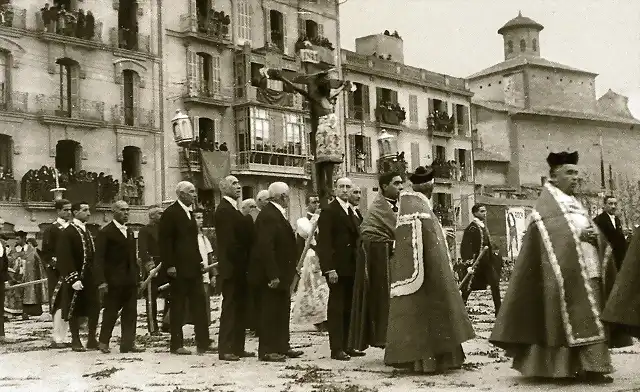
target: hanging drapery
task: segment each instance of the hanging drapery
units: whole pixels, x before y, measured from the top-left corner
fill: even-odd
[[[219,181],[230,174],[230,156],[229,152],[217,151],[210,151],[200,150],[202,161],[202,189],[218,189]]]

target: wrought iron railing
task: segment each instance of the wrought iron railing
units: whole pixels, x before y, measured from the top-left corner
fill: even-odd
[[[112,47],[128,50],[137,51],[147,53],[151,53],[150,43],[150,39],[148,35],[141,34],[135,31],[123,28],[112,27],[110,31],[110,43]]]
[[[208,21],[203,20],[198,20],[198,16],[194,13],[182,14],[180,20],[181,31],[186,32],[195,32],[209,38],[220,40],[228,40],[230,36],[230,22],[225,24],[224,20],[219,20],[212,18]]]
[[[50,96],[39,94],[35,97],[36,108],[37,112],[42,115],[48,115],[55,116],[100,121],[104,121],[105,104],[101,101],[96,101],[77,98],[72,98],[71,100],[63,99],[59,96]]]
[[[94,25],[91,29],[86,22],[86,15],[84,16],[85,24],[77,24],[78,13],[76,12],[71,13],[73,19],[68,21],[66,19],[64,24],[59,23],[59,17],[56,15],[52,20],[50,16],[44,17],[42,11],[38,11],[35,13],[36,23],[36,29],[41,32],[53,33],[62,36],[97,42],[102,42],[102,36],[103,22],[100,21],[94,18]]]
[[[129,107],[118,105],[111,106],[111,121],[113,124],[151,128],[155,128],[155,111],[148,109],[137,107]]]
[[[248,151],[242,151],[237,154],[237,161],[236,163],[238,168],[249,168],[251,164],[256,164],[276,166],[295,168],[304,169],[307,161],[309,157],[302,155],[296,155],[285,152],[287,151],[291,151],[291,148],[283,147],[274,151],[260,150],[255,149]],[[278,151],[285,151],[283,152],[276,152]]]

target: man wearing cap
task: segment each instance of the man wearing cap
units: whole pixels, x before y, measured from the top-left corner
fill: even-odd
[[[445,232],[432,209],[430,200],[433,189],[433,172],[432,168],[418,167],[410,177],[413,190],[400,193],[396,233],[396,245],[389,269],[390,285],[389,322],[386,339],[385,364],[396,367],[408,368],[419,373],[435,373],[461,368],[465,357],[461,344],[475,336],[453,274]]]
[[[390,260],[393,252],[397,214],[398,209],[397,204],[400,193],[403,188],[403,178],[399,173],[389,172],[380,175],[378,181],[380,191],[368,209],[361,226],[362,243],[358,250],[354,295],[349,338],[351,346],[359,350],[365,350],[368,346],[385,347],[389,310],[389,277],[388,273]]]
[[[602,234],[589,217],[589,213],[574,196],[579,183],[578,152],[549,153],[547,160],[550,167],[550,180],[543,187],[542,192],[529,218],[529,222],[502,307],[498,315],[490,340],[495,345],[506,350],[507,354],[513,358],[513,367],[527,377],[558,378],[572,378],[591,383],[609,383],[613,381],[607,374],[613,371],[608,347],[630,345],[628,341],[618,340],[619,336],[612,336],[600,319],[604,303],[615,279],[616,272],[610,247]]]

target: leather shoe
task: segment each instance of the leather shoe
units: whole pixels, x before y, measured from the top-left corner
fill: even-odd
[[[103,343],[99,343],[98,347],[100,352],[101,351],[104,354],[109,354],[111,351],[108,345]]]
[[[191,351],[190,351],[183,347],[181,347],[179,348],[171,351],[172,354],[181,355],[190,355],[192,354]]]
[[[259,359],[261,360],[259,361],[274,362],[285,362],[287,358],[283,355],[275,353],[271,353],[269,354],[261,355]]]
[[[233,354],[220,354],[219,357],[220,360],[227,361],[239,361],[240,358],[237,355]]]
[[[85,347],[80,343],[72,343],[72,347],[71,345],[72,351],[77,352],[83,352],[87,351]]]
[[[352,358],[350,356],[343,351],[339,351],[337,352],[333,352],[331,355],[331,359],[333,359],[343,361],[348,361]]]
[[[217,353],[219,348],[210,346],[211,347],[202,348],[198,348],[197,351],[198,354],[215,353]]]
[[[257,355],[253,352],[249,352],[245,351],[236,355],[241,358],[249,358],[254,357]]]
[[[362,351],[356,350],[349,350],[345,352],[352,357],[361,357],[366,355],[366,353]]]
[[[99,344],[97,340],[93,339],[88,341],[86,346],[87,350],[99,350]]]
[[[135,346],[128,348],[120,348],[120,353],[141,353],[147,351],[145,350],[147,349],[133,345]]]
[[[286,353],[282,354],[289,358],[297,358],[303,355],[303,351],[290,349]]]
[[[69,345],[67,345],[64,343],[51,342],[50,347],[52,349],[61,349],[69,347]]]

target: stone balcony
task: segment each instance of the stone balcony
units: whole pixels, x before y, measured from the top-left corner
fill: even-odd
[[[66,44],[92,49],[99,49],[104,46],[103,39],[103,22],[96,19],[93,31],[85,29],[81,29],[74,25],[68,24],[66,28],[63,30],[53,22],[44,23],[41,10],[35,13],[36,24],[36,28],[39,34],[39,38],[44,41],[53,43]]]
[[[206,81],[201,81],[200,83],[187,81],[185,84],[187,88],[184,94],[183,99],[185,103],[192,103],[216,107],[228,107],[232,105],[233,101],[233,88],[229,87],[222,87],[215,89],[211,89],[207,87],[203,87],[211,84]]]
[[[124,107],[120,105],[115,105],[111,107],[111,123],[116,125],[134,127],[156,129],[155,120],[155,111],[139,107]]]
[[[110,28],[109,41],[112,48],[123,51],[144,53],[148,55],[152,54],[150,46],[150,37],[147,35],[138,33],[124,29],[119,29],[115,27]]]
[[[255,86],[250,85],[236,90],[237,103],[257,103],[276,108],[287,108],[300,111],[304,110],[304,98],[296,93],[291,93],[268,89],[259,88]]]
[[[26,9],[16,7],[7,4],[0,6],[0,12],[2,12],[3,17],[0,21],[0,29],[26,29],[26,16],[27,14]]]
[[[52,123],[66,125],[75,125],[90,128],[96,128],[104,125],[105,117],[105,104],[101,101],[95,101],[77,98],[72,98],[70,102],[61,100],[61,96],[48,96],[43,94],[39,94],[35,96],[36,113],[41,116],[41,120],[46,123]]]
[[[181,15],[180,18],[180,31],[184,36],[185,38],[189,38],[203,42],[226,46],[231,46],[230,33],[230,25],[226,25],[222,22],[212,23],[206,27],[203,23],[199,23],[197,15],[195,12]]]

